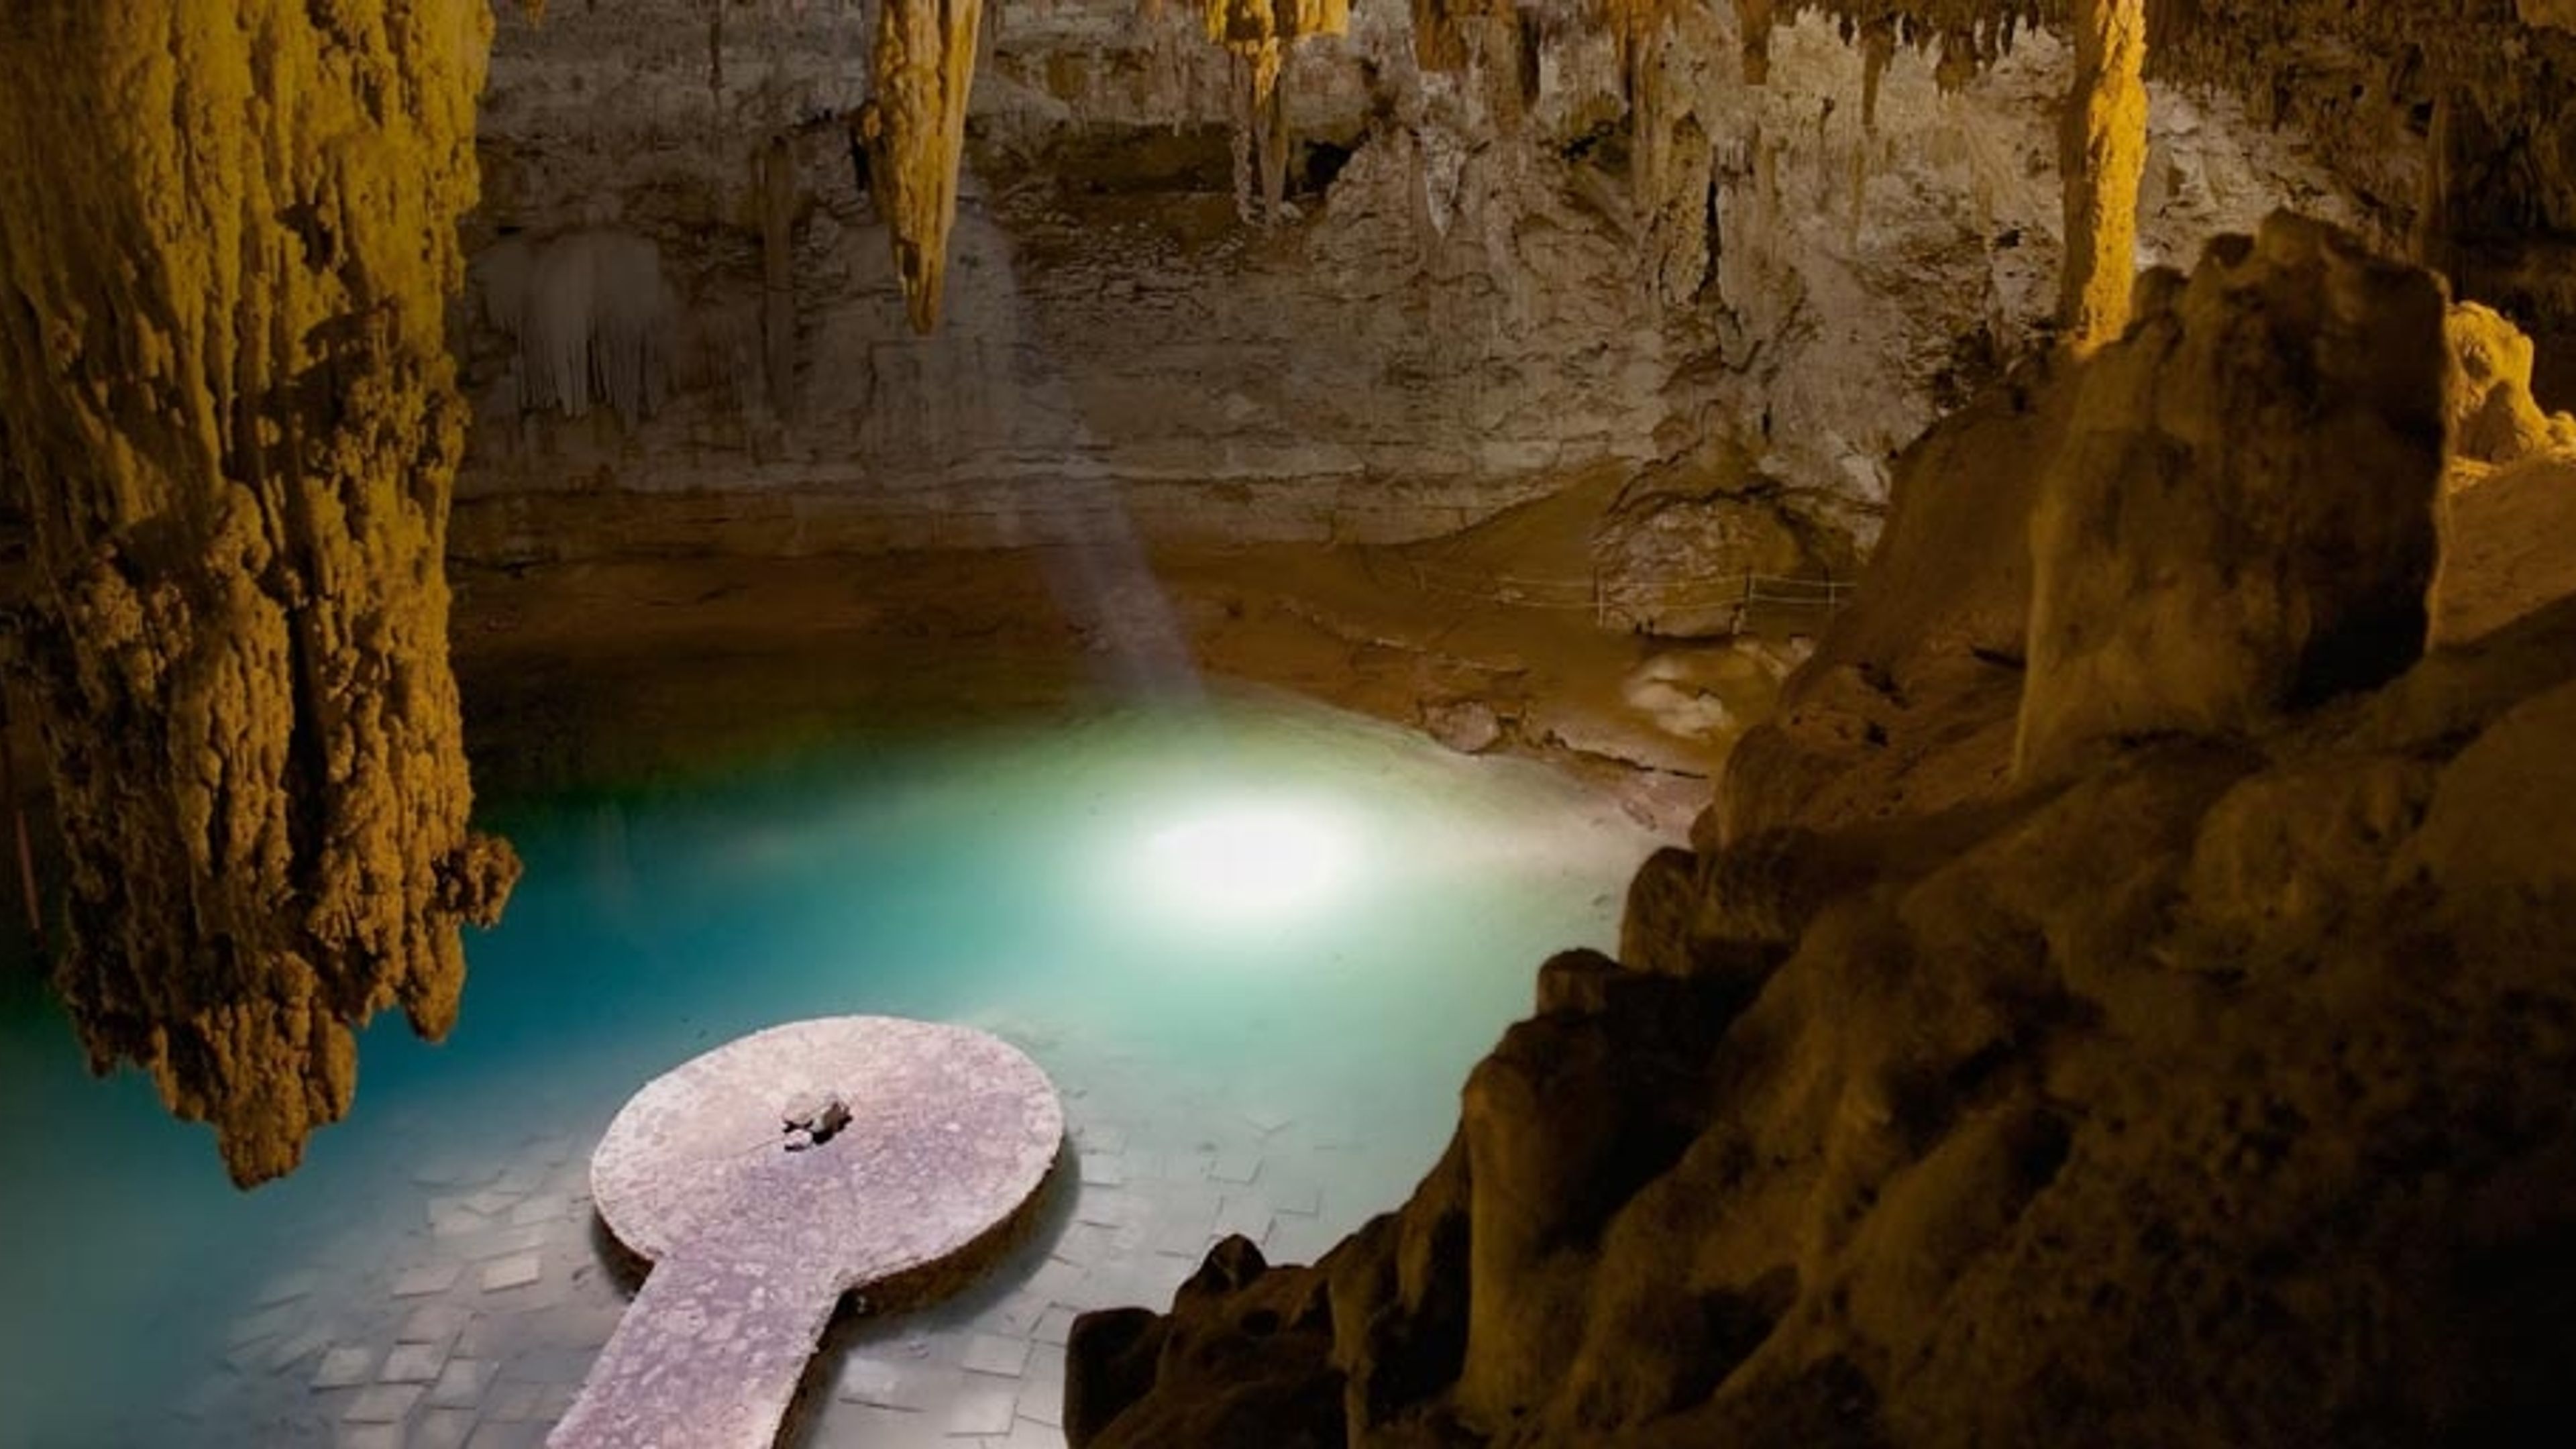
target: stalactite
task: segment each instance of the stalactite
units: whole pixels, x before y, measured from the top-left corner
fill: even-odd
[[[2453,189],[2451,155],[2455,142],[2455,108],[2460,102],[2454,95],[2444,94],[2436,101],[2428,132],[2414,224],[2409,241],[2414,260],[2425,267],[2447,275],[2454,269],[2450,251],[2447,214]]]
[[[1739,26],[1744,80],[1748,85],[1767,85],[1770,59],[1769,45],[1771,32],[1775,22],[1775,0],[1734,0]]]
[[[244,0],[204,7],[19,0],[0,48],[0,408],[30,520],[39,586],[26,653],[71,871],[58,984],[94,1066],[139,1063],[176,1114],[213,1123],[231,1176],[246,1186],[292,1169],[311,1130],[344,1114],[355,1087],[354,1027],[389,1006],[434,1038],[454,1022],[464,973],[457,923],[495,917],[517,871],[507,846],[468,831],[470,792],[446,640],[445,521],[466,418],[445,340],[447,299],[462,278],[456,221],[476,195],[472,130],[490,33],[486,6],[413,0]]]
[[[880,211],[889,225],[897,270],[913,330],[925,336],[935,329],[942,300],[949,237],[956,214],[969,99],[982,7],[981,0],[881,0],[872,60],[873,98],[862,112],[861,133],[871,152],[871,184]]]
[[[1900,41],[1922,52],[1937,51],[1935,78],[1945,91],[1959,89],[2010,52],[2016,30],[2064,22],[2070,7],[2069,0],[1735,0],[1742,35],[1748,83],[1762,84],[1768,67],[1768,31],[1774,23],[1813,10],[1833,17],[1846,44],[1874,44],[1881,35],[1890,50]]]
[[[1881,21],[1865,27],[1860,34],[1863,54],[1863,127],[1865,132],[1874,132],[1879,98],[1885,71],[1893,59],[1896,47],[1895,27],[1891,22]]]
[[[1414,48],[1417,63],[1422,69],[1451,75],[1468,70],[1474,52],[1468,36],[1473,27],[1487,21],[1512,19],[1512,0],[1411,0]],[[1263,0],[1207,0],[1212,30],[1215,14],[1222,9],[1257,8]]]
[[[1290,44],[1312,36],[1345,34],[1349,23],[1349,0],[1205,0],[1204,21],[1207,37],[1236,56],[1241,95],[1237,106],[1238,206],[1250,213],[1249,171],[1257,170],[1267,218],[1276,219],[1282,212],[1290,137],[1278,85]],[[1251,166],[1242,164],[1247,150]]]
[[[2135,275],[2136,210],[2147,150],[2148,100],[2142,75],[2146,43],[2144,0],[2081,0],[2074,18],[2077,75],[2063,117],[2061,163],[2065,205],[2065,254],[2060,322],[2064,342],[2081,352],[2117,338],[2128,322]]]
[[[630,427],[657,412],[667,388],[676,306],[654,241],[624,232],[594,227],[541,243],[521,236],[493,245],[474,263],[488,321],[518,342],[518,402],[523,411],[553,411],[570,418],[587,416],[595,401],[605,400]]]
[[[1622,82],[1628,97],[1632,99],[1639,93],[1642,70],[1649,62],[1671,0],[1596,0],[1603,25],[1612,35]]]

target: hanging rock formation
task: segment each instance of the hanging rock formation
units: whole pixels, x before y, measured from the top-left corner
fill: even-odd
[[[2374,660],[2346,695],[2085,751],[2037,786],[2008,768],[2023,692],[2046,687],[2030,580],[2130,567],[2132,488],[2046,501],[2038,482],[2081,451],[2110,479],[2161,480],[2195,498],[2256,477],[2168,443],[2308,425],[2306,363],[2359,385],[2378,417],[2330,418],[2297,446],[2318,527],[2211,534],[2208,566],[2285,577],[2429,528],[2432,464],[2417,425],[2445,408],[2437,289],[2420,273],[2360,265],[2346,242],[2286,220],[2215,250],[2189,285],[2153,296],[2147,325],[2086,360],[2045,354],[1929,436],[1901,465],[1896,512],[1862,594],[1792,683],[1781,718],[1747,738],[1689,852],[1665,851],[1632,884],[1618,962],[1578,951],[1540,968],[1536,1008],[1469,1077],[1458,1137],[1412,1198],[1307,1268],[1270,1268],[1240,1239],[1222,1243],[1164,1316],[1133,1309],[1081,1317],[1073,1329],[1065,1422],[1077,1447],[1323,1443],[1363,1445],[2391,1444],[2544,1442],[2576,1406],[2560,1348],[2576,1330],[2576,995],[2559,930],[2576,906],[2576,825],[2529,803],[2575,790],[2562,740],[2576,725],[2576,598],[2545,606],[2472,646]],[[2406,560],[2372,571],[2390,616],[2421,611],[2420,575]],[[1854,781],[1826,794],[1776,788],[1779,772]]]
[[[473,267],[487,320],[510,337],[516,347],[517,406],[526,412],[551,410],[571,419],[586,416],[595,400],[609,404],[630,428],[657,411],[668,389],[676,303],[662,270],[659,248],[649,239],[594,226],[542,241],[520,236],[506,238],[480,254]]]
[[[888,224],[909,318],[915,331],[926,336],[936,328],[944,289],[950,234],[956,215],[970,93],[977,51],[982,0],[881,0],[872,61],[874,97],[861,116],[860,131],[871,157],[870,182]]]
[[[1812,10],[1834,17],[1847,43],[1870,36],[1899,40],[1919,51],[1938,51],[1936,74],[1945,88],[1957,88],[2010,52],[2016,33],[2046,25],[2061,28],[2070,9],[2094,0],[1735,0],[1745,28],[1746,79],[1758,84],[1768,64],[1768,31],[1773,24]]]
[[[71,866],[68,943],[56,976],[95,1066],[141,1064],[175,1113],[213,1123],[234,1180],[247,1186],[293,1168],[311,1131],[348,1110],[356,1074],[352,1028],[391,1005],[432,1038],[455,1020],[464,970],[457,923],[494,919],[518,869],[506,845],[467,830],[470,792],[447,653],[446,513],[465,417],[445,342],[445,303],[462,279],[455,222],[476,194],[472,133],[490,23],[484,6],[387,0],[251,0],[206,7],[40,0],[12,10],[0,64],[0,404],[42,581],[29,664]]]
[[[1205,27],[1208,38],[1234,54],[1241,70],[1244,110],[1237,125],[1238,185],[1239,207],[1249,216],[1252,173],[1258,173],[1262,218],[1278,220],[1283,206],[1290,137],[1279,82],[1291,45],[1310,36],[1345,34],[1349,25],[1349,0],[1205,0]]]
[[[1863,47],[1866,61],[1861,101],[1865,122],[1874,127],[1880,78],[1899,40],[1920,49],[1939,47],[1937,76],[1945,89],[1957,89],[2010,53],[2017,31],[2048,25],[2072,32],[2075,74],[2063,116],[2060,167],[2065,214],[2061,320],[2063,340],[2082,351],[2115,337],[2126,323],[2134,273],[2138,198],[2147,158],[2149,100],[2143,77],[2148,36],[2148,0],[1801,0],[1777,6],[1769,0],[1737,0],[1744,32],[1747,81],[1758,84],[1769,71],[1769,30],[1778,21],[1811,7],[1835,15],[1846,41]]]
[[[2146,42],[2144,0],[2077,0],[2072,15],[2076,72],[2064,119],[2065,141],[2061,164],[2066,208],[2061,324],[2065,343],[2083,351],[2116,337],[2127,324],[2134,278],[2138,198],[2148,150],[2148,99],[2143,77]]]

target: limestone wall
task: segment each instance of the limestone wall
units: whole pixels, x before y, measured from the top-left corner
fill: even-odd
[[[481,557],[731,546],[723,521],[796,518],[795,547],[1016,542],[1117,527],[1155,536],[1396,539],[1445,532],[1604,464],[1638,468],[1731,435],[1788,506],[1865,538],[1874,530],[1892,453],[2038,336],[2055,309],[2060,218],[2054,113],[2073,64],[2064,46],[2036,34],[1945,90],[1938,51],[1872,55],[1812,13],[1772,34],[1767,86],[1743,82],[1739,23],[1729,7],[1672,7],[1632,55],[1594,25],[1494,26],[1460,67],[1425,70],[1409,4],[1362,0],[1347,30],[1291,44],[1278,86],[1296,157],[1278,225],[1242,220],[1236,64],[1183,6],[1156,22],[1120,0],[993,7],[940,330],[911,336],[877,208],[860,187],[843,119],[866,94],[856,7],[736,7],[716,37],[695,8],[642,0],[610,12],[558,7],[539,28],[505,17],[482,134],[491,194],[473,235],[481,256],[601,232],[651,246],[669,301],[668,393],[651,419],[528,409],[508,328],[477,327],[467,369],[478,412],[458,546]],[[2297,134],[2249,128],[2231,101],[2159,90],[2139,261],[2167,260],[2294,197],[2333,212],[2332,185],[2301,158]],[[789,303],[780,307],[763,255],[784,214]]]

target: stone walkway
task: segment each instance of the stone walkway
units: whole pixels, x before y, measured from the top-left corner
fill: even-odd
[[[1276,1261],[1308,1261],[1372,1213],[1392,1206],[1431,1161],[1420,1149],[1393,1154],[1348,1124],[1297,1120],[1232,1082],[1188,1082],[1108,1048],[1004,1029],[1059,1085],[1079,1169],[1049,1191],[1031,1238],[958,1296],[911,1313],[845,1320],[831,1330],[784,1444],[804,1449],[1059,1449],[1064,1342],[1075,1312],[1136,1303],[1161,1307],[1220,1235],[1242,1231]],[[180,1420],[135,1441],[203,1446],[345,1446],[349,1449],[536,1449],[571,1406],[632,1296],[635,1275],[599,1225],[590,1196],[588,1139],[534,1120],[493,1151],[419,1164],[398,1197],[411,1205],[322,1240],[242,1304],[216,1360],[180,1398]]]
[[[765,1449],[774,1442],[828,1319],[842,1296],[949,1264],[1023,1215],[1064,1145],[1064,1117],[1053,1087],[1031,1060],[999,1039],[968,1028],[886,1017],[844,1016],[791,1023],[751,1034],[688,1061],[643,1087],[613,1121],[591,1163],[597,1210],[618,1240],[656,1263],[549,1444],[557,1449]],[[784,1122],[818,1124],[790,1134]]]

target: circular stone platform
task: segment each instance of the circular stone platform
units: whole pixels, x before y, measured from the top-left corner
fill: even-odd
[[[646,1084],[615,1117],[593,1157],[591,1179],[598,1212],[619,1241],[657,1263],[549,1444],[578,1449],[747,1449],[772,1443],[822,1329],[842,1294],[931,1269],[1011,1222],[1042,1188],[1064,1138],[1063,1109],[1042,1071],[1015,1047],[972,1029],[884,1017],[833,1017],[782,1025],[727,1043]],[[849,1120],[820,1141],[783,1130],[785,1118],[830,1098],[846,1105]]]
[[[620,1110],[594,1154],[591,1177],[597,1209],[619,1241],[651,1260],[674,1254],[793,1258],[839,1280],[842,1292],[936,1263],[1009,1219],[1041,1186],[1065,1132],[1061,1105],[1045,1074],[1017,1048],[973,1029],[894,1018],[850,1016],[803,1021],[756,1032],[699,1056],[647,1084]],[[838,1095],[852,1118],[829,1142],[788,1152],[781,1115],[795,1100],[821,1092]]]

